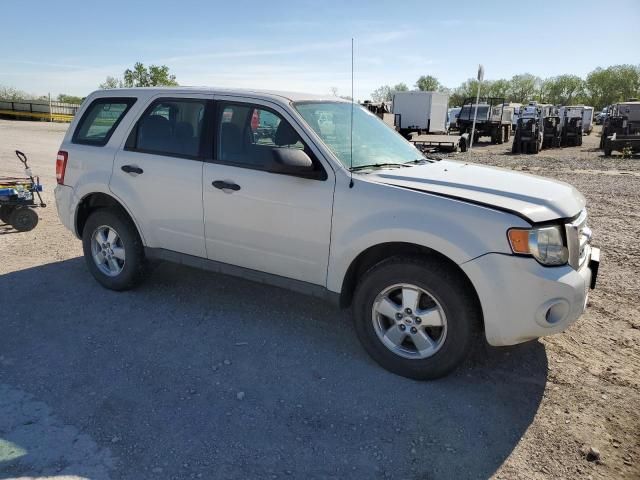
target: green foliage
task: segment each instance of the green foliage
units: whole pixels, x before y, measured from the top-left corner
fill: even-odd
[[[403,83],[399,83],[392,87],[388,85],[384,85],[380,87],[373,91],[371,95],[372,101],[377,102],[391,101],[393,99],[393,95],[397,92],[404,91],[408,91],[407,85]]]
[[[585,82],[590,104],[599,109],[616,102],[627,100],[633,97],[640,97],[640,65],[615,65],[604,69],[598,68],[588,74]]]
[[[550,78],[542,82],[541,89],[540,100],[545,103],[549,103],[557,105],[569,105],[585,101],[585,82],[579,77],[575,75],[562,75]]]
[[[100,89],[108,89],[123,88],[123,84],[122,80],[116,78],[111,76],[107,76],[105,82],[101,83],[99,86]]]
[[[640,97],[640,65],[615,65],[604,69],[598,68],[591,72],[583,79],[576,75],[570,74],[561,75],[543,80],[530,73],[515,75],[510,79],[486,80],[482,82],[481,96],[505,98],[505,101],[525,104],[531,101],[564,105],[577,104],[586,104],[592,106],[597,110],[614,103]],[[449,106],[461,106],[466,98],[475,97],[478,89],[478,81],[472,78],[453,89],[446,88],[434,76],[424,75],[419,77],[415,85],[421,91],[437,91],[449,93]],[[387,85],[381,86],[372,93],[372,100],[377,101],[391,100],[395,91],[404,91],[400,86],[407,86],[401,83],[392,88]]]
[[[395,93],[396,92],[400,92],[407,91],[409,90],[408,86],[404,83],[399,83],[392,87],[392,91]]]
[[[136,62],[132,69],[126,69],[123,75],[123,79],[119,79],[114,77],[108,76],[104,82],[100,84],[100,88],[107,89],[129,87],[173,86],[178,86],[175,75],[170,74],[169,67],[165,65],[160,66],[154,65],[147,67],[140,62]]]
[[[76,104],[81,104],[84,99],[83,97],[73,96],[74,95],[59,94],[57,98],[57,101],[65,103]]]
[[[437,91],[440,87],[440,83],[436,77],[429,75],[423,75],[418,78],[415,85],[418,90],[425,91]]]
[[[508,99],[508,101],[519,103],[526,103],[531,100],[539,100],[539,88],[542,82],[540,78],[529,73],[523,73],[525,74],[515,75],[511,78]]]
[[[13,101],[21,100],[34,99],[35,97],[23,91],[7,86],[0,86],[0,99],[3,99]]]

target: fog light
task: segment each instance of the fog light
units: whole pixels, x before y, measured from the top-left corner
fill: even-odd
[[[536,322],[544,327],[551,327],[563,322],[568,317],[570,310],[570,304],[564,299],[553,299],[542,305],[538,310],[536,314]]]

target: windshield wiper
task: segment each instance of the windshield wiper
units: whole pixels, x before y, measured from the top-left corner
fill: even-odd
[[[419,164],[428,163],[429,161],[428,159],[424,158],[420,158],[418,159],[412,160],[404,163],[404,165],[413,164]]]
[[[390,163],[378,163],[376,164],[368,164],[355,166],[350,168],[350,171],[354,171],[366,169],[372,169],[392,167],[397,167],[399,168],[409,166],[404,164]]]

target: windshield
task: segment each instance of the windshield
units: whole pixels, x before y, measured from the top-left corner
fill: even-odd
[[[351,149],[351,120],[352,104],[339,102],[303,102],[293,104],[305,121],[319,136],[346,168],[357,168],[366,166],[385,165],[398,165],[425,159],[421,152],[373,114],[358,105],[353,105],[353,145]],[[351,151],[353,151],[353,162],[351,162]]]

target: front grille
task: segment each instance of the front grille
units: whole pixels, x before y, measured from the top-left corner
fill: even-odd
[[[584,264],[588,258],[590,246],[589,245],[591,237],[591,231],[587,225],[587,213],[585,208],[574,221],[565,225],[567,241],[567,245],[569,253],[569,265],[578,271]]]

